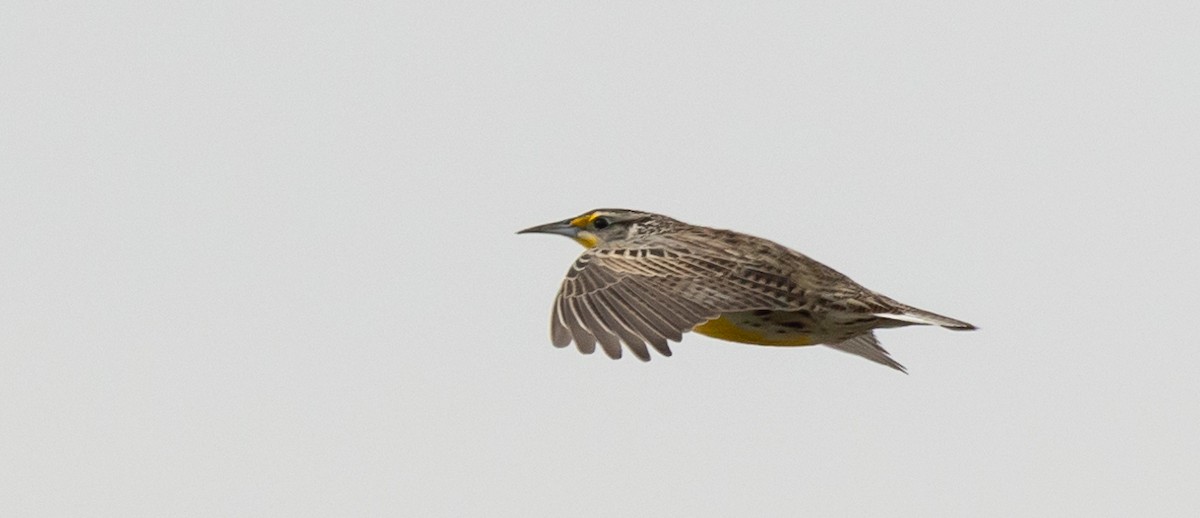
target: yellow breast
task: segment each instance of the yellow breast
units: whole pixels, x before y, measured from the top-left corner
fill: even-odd
[[[781,329],[775,326],[756,328],[723,315],[718,318],[692,328],[696,332],[710,337],[734,342],[759,345],[780,346],[802,346],[815,344],[812,337],[808,335],[790,330],[786,330],[781,333],[776,331]]]

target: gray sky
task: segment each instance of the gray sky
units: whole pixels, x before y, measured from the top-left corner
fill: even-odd
[[[810,3],[718,4],[389,3],[76,3],[7,5],[0,17],[0,516],[644,516],[1004,516],[1187,515],[1200,506],[1200,348],[1193,336],[1200,255],[1200,9],[1195,2]],[[566,239],[512,232],[597,207],[635,208],[760,235],[799,250],[896,299],[978,324],[974,334],[916,327],[879,333],[910,376],[825,348],[758,348],[687,335],[672,359],[615,361],[550,346],[548,306],[579,247]]]

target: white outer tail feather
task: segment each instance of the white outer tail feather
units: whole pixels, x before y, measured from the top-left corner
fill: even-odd
[[[953,330],[973,330],[977,328],[974,325],[930,312],[910,307],[905,307],[896,313],[887,312],[873,314],[877,317],[920,325],[935,325]]]

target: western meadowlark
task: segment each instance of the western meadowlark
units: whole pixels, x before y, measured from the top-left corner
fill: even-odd
[[[690,225],[663,215],[623,209],[598,209],[570,219],[529,228],[517,233],[545,233],[569,236],[587,248],[568,271],[552,308],[551,341],[557,347],[565,347],[574,341],[581,353],[592,354],[598,341],[609,358],[622,357],[622,342],[643,362],[651,359],[646,342],[666,357],[672,355],[667,341],[680,341],[684,332],[693,331],[722,340],[768,346],[801,346],[821,344],[906,372],[875,339],[873,329],[918,325],[936,325],[955,330],[974,330],[971,324],[909,306],[865,288],[844,275],[804,255],[768,240],[732,231]]]

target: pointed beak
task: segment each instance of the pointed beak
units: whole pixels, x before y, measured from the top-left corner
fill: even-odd
[[[528,228],[517,232],[517,234],[534,233],[556,234],[574,238],[577,236],[580,230],[578,227],[571,225],[571,220],[565,220],[563,221],[555,222]]]

